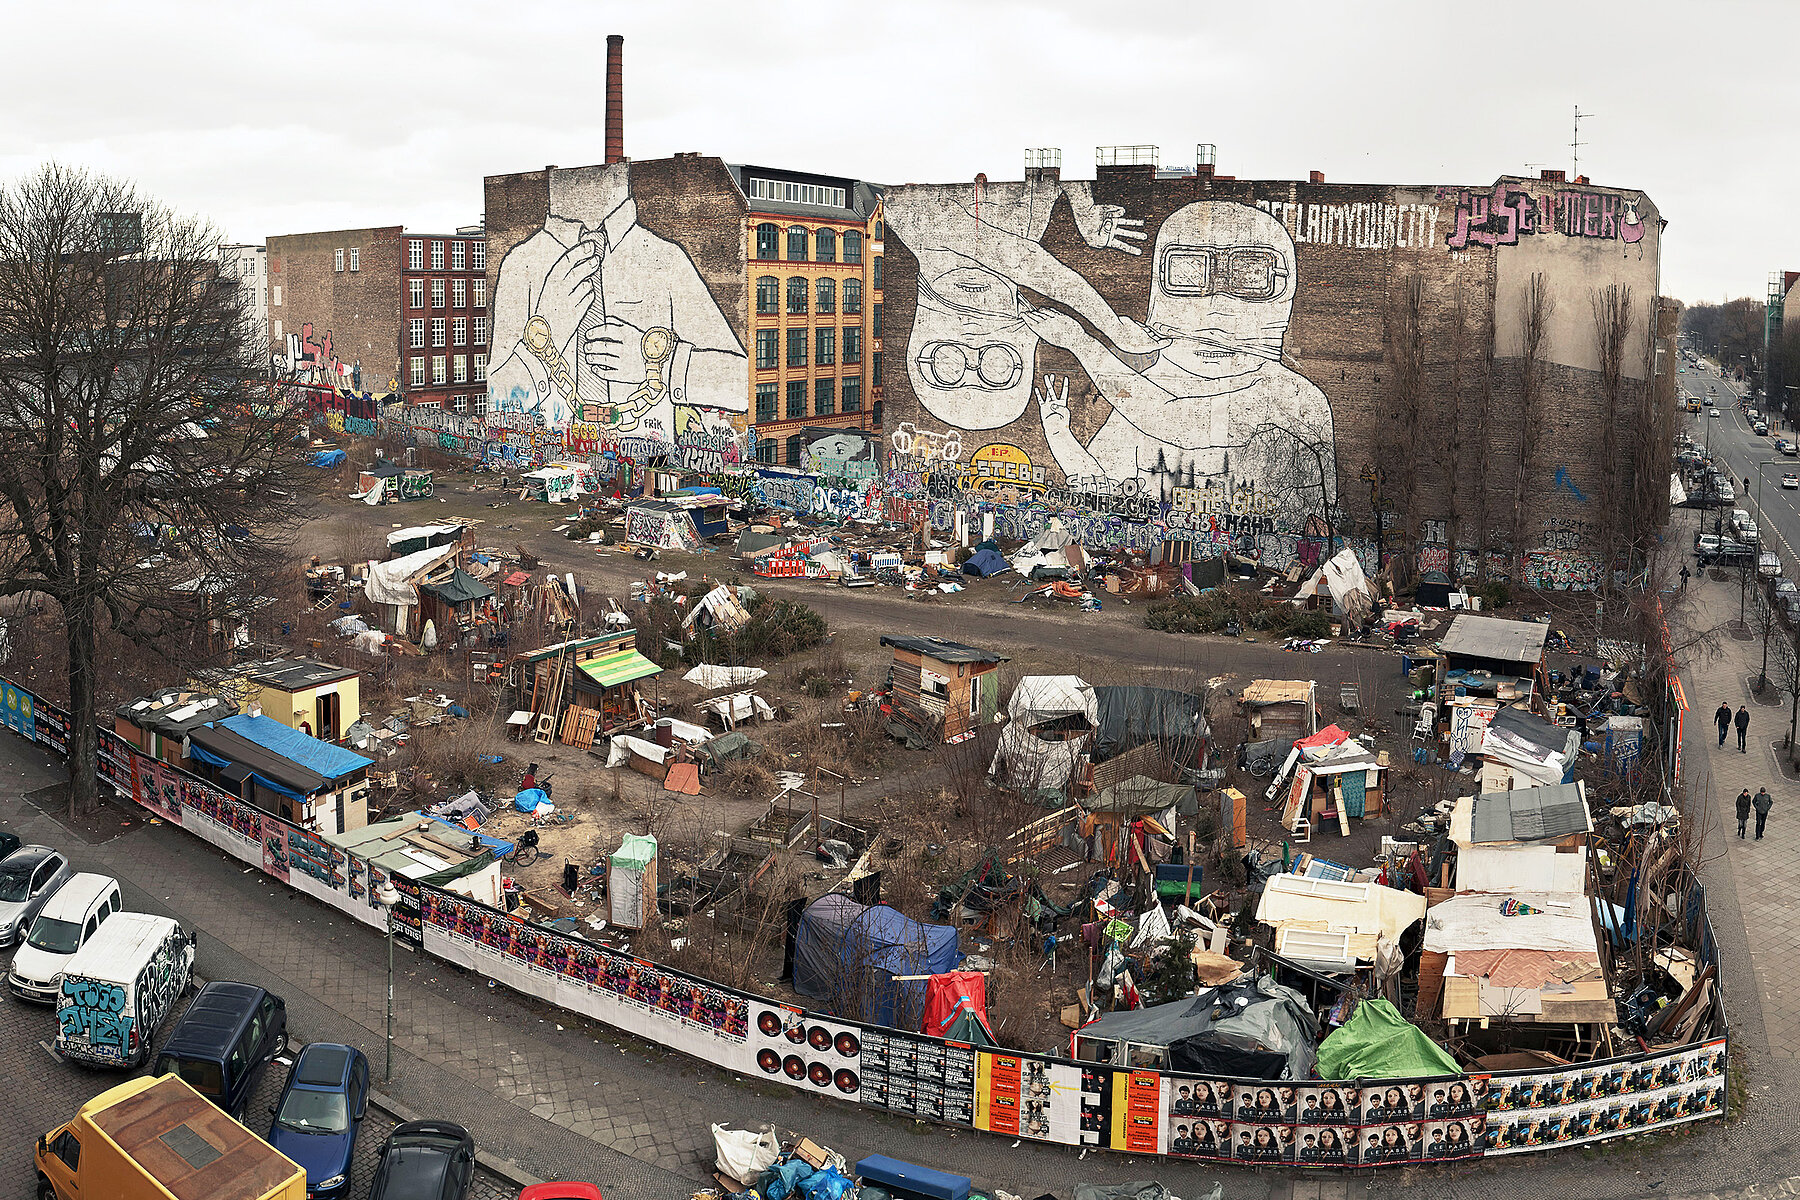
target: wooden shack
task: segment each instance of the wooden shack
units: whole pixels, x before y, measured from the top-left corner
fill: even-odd
[[[1278,739],[1287,742],[1308,737],[1318,732],[1315,682],[1308,680],[1256,680],[1247,687],[1241,698],[1250,727],[1249,741],[1255,742]]]
[[[529,721],[508,723],[526,727],[535,741],[546,744],[560,736],[565,744],[588,746],[597,736],[644,723],[646,708],[640,682],[660,674],[661,668],[636,651],[636,631],[625,631],[571,640],[516,656],[509,673],[518,713],[529,713]]]
[[[937,638],[914,635],[883,636],[879,643],[894,650],[888,681],[891,715],[936,740],[951,744],[969,738],[981,724],[992,721],[998,707],[998,664],[1009,660],[1005,655]]]

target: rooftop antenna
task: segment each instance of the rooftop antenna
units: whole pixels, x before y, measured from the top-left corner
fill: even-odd
[[[1578,104],[1574,106],[1573,129],[1573,138],[1571,144],[1573,152],[1573,167],[1572,178],[1579,178],[1581,173],[1579,166],[1579,150],[1583,144],[1580,139],[1579,132],[1580,121],[1585,117],[1598,115],[1590,112],[1583,113]]]

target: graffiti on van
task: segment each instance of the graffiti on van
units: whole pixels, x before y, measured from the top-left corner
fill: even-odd
[[[58,1010],[60,1037],[65,1040],[84,1040],[97,1055],[123,1062],[130,1034],[136,1019],[126,1011],[126,991],[121,985],[65,976],[62,985],[63,1001]]]

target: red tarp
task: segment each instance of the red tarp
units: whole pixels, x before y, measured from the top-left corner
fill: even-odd
[[[1310,737],[1297,740],[1295,744],[1303,749],[1328,747],[1337,745],[1349,740],[1349,734],[1333,723]]]
[[[934,975],[927,981],[925,1003],[920,1031],[931,1036],[945,1036],[956,1021],[958,1014],[965,1009],[986,1029],[985,975],[974,971],[953,971]]]

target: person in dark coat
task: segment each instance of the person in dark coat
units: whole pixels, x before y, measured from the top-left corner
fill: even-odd
[[[1746,787],[1741,791],[1736,800],[1737,836],[1742,840],[1746,835],[1746,825],[1752,809],[1752,796]]]
[[[1720,747],[1724,745],[1732,723],[1732,711],[1728,703],[1721,705],[1715,714],[1715,723],[1718,729]]]
[[[1773,800],[1766,788],[1760,788],[1753,800],[1753,804],[1756,814],[1756,841],[1763,838],[1766,819],[1773,806]]]
[[[1747,732],[1750,718],[1746,707],[1740,705],[1735,717],[1735,725],[1740,753],[1747,753],[1746,746]]]

